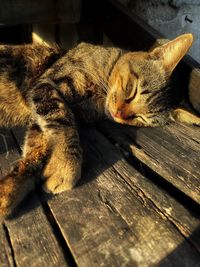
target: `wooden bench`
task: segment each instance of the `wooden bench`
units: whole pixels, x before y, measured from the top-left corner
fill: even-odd
[[[81,138],[84,151],[83,178],[74,190],[52,197],[43,193],[39,185],[23,202],[12,216],[0,225],[0,266],[30,266],[76,266],[83,267],[104,266],[108,267],[135,266],[143,267],[148,266],[178,266],[200,267],[200,127],[190,126],[174,123],[161,128],[137,128],[119,125],[109,121],[103,121],[91,126],[82,126],[81,131]],[[106,33],[112,42],[123,47],[135,48],[135,44],[141,48],[144,42],[147,46],[158,37],[154,31],[114,1],[99,0],[100,8],[91,6],[91,11],[94,23],[100,32]],[[9,130],[0,129],[0,172],[2,176],[19,157],[24,133],[23,129],[15,129]],[[184,72],[186,78],[194,67],[194,63],[185,59],[178,70]],[[200,86],[200,78],[197,74],[194,79],[195,86]]]

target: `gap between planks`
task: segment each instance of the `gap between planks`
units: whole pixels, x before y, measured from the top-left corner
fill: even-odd
[[[184,231],[179,229],[185,225],[189,224],[185,237],[193,233],[199,225],[199,220],[193,216],[184,207],[154,185],[153,189],[158,191],[158,198],[154,197],[154,204],[149,200],[156,191],[151,191],[152,187],[151,181],[146,184],[145,178],[138,174],[136,170],[123,161],[120,161],[118,152],[102,135],[93,130],[91,131],[87,128],[85,138],[92,147],[88,147],[88,157],[87,159],[90,164],[87,168],[81,184],[75,189],[65,194],[59,195],[48,201],[48,204],[58,223],[64,236],[69,244],[78,266],[86,266],[93,264],[92,266],[99,266],[100,262],[105,266],[132,266],[135,259],[137,264],[141,264],[140,259],[143,258],[143,263],[151,263],[163,257],[163,251],[169,251],[168,245],[172,242],[176,242],[173,238],[169,240],[161,240],[164,233],[169,237],[171,232],[175,234],[177,240],[181,239]],[[191,253],[195,252],[199,257],[197,240],[195,243],[195,237],[191,238],[192,247],[183,237],[183,244],[187,244],[183,254],[176,260],[180,261],[181,266],[191,266],[195,263],[188,262],[189,258],[193,257]],[[122,175],[127,180],[124,174],[123,165],[125,169],[129,166],[131,173],[140,176],[132,180],[131,189],[120,176]],[[146,242],[141,238],[146,228],[145,221],[147,213],[151,227],[156,222],[158,229],[153,228],[150,234],[152,237],[145,236]],[[155,255],[149,246],[159,246],[161,250]],[[126,253],[131,250],[139,256],[134,259]],[[161,208],[155,210],[155,202],[157,202],[157,207],[165,203],[161,212],[157,211]],[[141,180],[143,180],[143,191],[146,190],[144,195],[137,189],[142,186]],[[113,169],[119,161],[118,170],[119,174]],[[173,222],[179,221],[175,225],[170,222],[169,217],[173,218]],[[158,242],[154,243],[157,237],[161,237]],[[135,187],[134,183],[139,183],[139,187]],[[167,218],[160,213],[168,214]],[[140,228],[139,232],[135,231],[138,227]],[[122,235],[119,244],[120,232]],[[164,232],[160,232],[163,226]],[[118,244],[116,248],[112,244]],[[101,151],[101,155],[99,158],[99,151]],[[150,189],[148,189],[149,184],[151,185]],[[91,180],[92,175],[95,178]],[[140,250],[142,245],[142,253]]]
[[[119,125],[106,121],[98,125],[98,129],[114,142],[122,147],[128,154],[132,155],[155,172],[196,202],[200,204],[200,183],[199,179],[200,171],[199,155],[200,151],[200,146],[196,144],[196,152],[193,147],[195,142],[191,140],[192,144],[192,148],[190,148],[189,143],[184,140],[177,130],[175,131],[176,124],[172,124],[170,127],[177,133],[173,135],[169,132],[169,126],[155,129],[151,128],[143,129],[137,129],[130,127]],[[191,132],[188,131],[188,137]]]
[[[4,230],[6,230],[7,246],[8,246],[7,250],[10,251],[10,258],[12,258],[12,266],[18,266],[22,267],[29,266],[34,263],[34,266],[74,266],[69,263],[68,256],[63,249],[55,234],[56,232],[48,220],[48,216],[44,213],[36,191],[34,191],[21,203],[12,216],[4,221]],[[18,134],[16,129],[12,132],[16,135],[14,139],[10,131],[2,130],[1,128],[1,134],[6,135],[7,149],[0,144],[1,152],[0,158],[1,164],[1,168],[4,175],[7,171],[8,172],[13,162],[19,159],[19,147],[21,147],[23,136],[23,132],[20,128]],[[3,254],[5,260],[0,263],[4,266],[10,266],[6,262],[6,256]],[[8,157],[5,157],[5,153],[8,149]]]

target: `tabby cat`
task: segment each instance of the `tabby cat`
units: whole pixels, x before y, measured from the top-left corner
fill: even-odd
[[[34,177],[37,171],[43,171],[42,176],[44,180],[43,187],[46,192],[58,193],[72,188],[80,178],[81,174],[82,154],[77,127],[77,121],[91,122],[100,118],[105,115],[119,123],[137,126],[154,126],[163,125],[173,118],[172,113],[174,106],[172,85],[170,81],[171,73],[192,44],[193,38],[191,34],[185,34],[149,52],[132,52],[124,51],[118,48],[108,48],[82,43],[68,52],[64,52],[57,48],[53,48],[41,45],[0,46],[0,127],[10,127],[18,125],[24,125],[28,128],[25,140],[22,158],[10,173],[0,180],[0,216],[6,216],[15,207],[34,186]]]

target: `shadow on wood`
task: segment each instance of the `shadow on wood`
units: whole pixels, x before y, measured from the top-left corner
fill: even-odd
[[[193,256],[194,257],[184,257],[188,250],[188,245],[186,241],[184,241],[176,248],[165,258],[161,261],[159,262],[157,266],[161,267],[172,266],[188,266],[193,267],[198,266],[197,262],[199,261],[199,256],[197,252],[196,256],[194,253]],[[196,239],[196,242],[200,243],[200,223],[198,227],[197,227],[189,238],[190,239]],[[185,258],[184,263],[183,263],[182,259]],[[200,252],[199,248],[198,251]]]

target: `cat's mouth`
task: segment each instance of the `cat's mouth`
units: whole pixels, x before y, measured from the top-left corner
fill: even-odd
[[[110,111],[108,112],[107,113],[108,117],[113,120],[117,122],[122,123],[124,124],[129,122],[133,120],[138,118],[138,116],[134,113],[130,114],[125,116],[124,114],[117,112],[115,113]]]
[[[141,115],[140,115],[133,113],[127,115],[123,114],[122,116],[122,114],[109,112],[109,116],[108,117],[116,122],[121,124],[125,124],[135,126],[148,126],[148,121]]]
[[[131,120],[138,118],[140,116],[137,116],[137,115],[133,113],[133,114],[126,116],[128,117],[123,117],[123,119],[128,121]]]
[[[113,118],[114,119],[119,119],[125,121],[129,121],[135,119],[137,119],[139,116],[138,115],[134,113],[128,114],[129,115],[122,113],[124,112],[116,112],[115,114],[111,114],[111,115]]]

